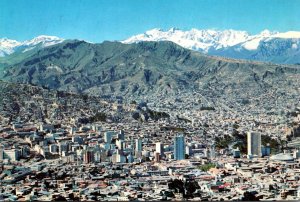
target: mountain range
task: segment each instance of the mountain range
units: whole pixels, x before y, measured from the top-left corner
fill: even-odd
[[[0,57],[2,57],[7,56],[16,52],[24,52],[37,48],[41,48],[45,47],[59,43],[63,41],[64,40],[55,36],[48,36],[42,35],[35,38],[21,42],[15,40],[4,38],[0,39]]]
[[[286,64],[295,64],[300,63],[300,32],[291,31],[283,33],[277,32],[272,32],[268,30],[265,30],[260,33],[255,35],[251,35],[245,31],[229,30],[220,31],[214,30],[202,30],[192,29],[188,31],[173,28],[166,31],[159,29],[150,30],[142,34],[139,34],[122,41],[124,43],[136,43],[142,41],[171,41],[178,44],[183,47],[193,50],[199,51],[206,54],[226,57],[240,59],[263,61]]]
[[[204,30],[192,29],[188,31],[184,31],[176,28],[171,28],[170,30],[154,29],[147,31],[144,33],[133,36],[120,42],[127,44],[136,43],[143,41],[171,41],[185,48],[198,51],[210,55],[226,57],[238,59],[243,59],[255,61],[261,61],[284,64],[300,64],[300,32],[292,31],[282,33],[274,31],[264,30],[258,34],[252,35],[245,31],[232,30],[232,29],[222,31],[210,29]],[[0,39],[0,67],[9,64],[20,61],[24,58],[19,55],[25,56],[21,53],[26,53],[26,56],[30,56],[38,50],[45,47],[63,42],[65,40],[58,37],[41,35],[33,39],[21,42],[5,38]]]
[[[184,48],[170,41],[148,42],[143,42],[128,44],[117,42],[104,42],[100,44],[94,44],[83,41],[73,40],[66,40],[58,44],[43,48],[19,62],[3,67],[0,75],[0,79],[16,83],[27,83],[58,90],[70,91],[78,93],[86,93],[94,95],[119,95],[128,97],[137,96],[146,96],[175,95],[183,91],[194,92],[205,89],[210,92],[222,94],[226,93],[235,99],[247,94],[255,97],[255,93],[259,95],[268,91],[283,89],[283,91],[297,89],[297,79],[300,72],[298,65],[281,65],[258,62],[253,62],[206,55],[202,53]]]

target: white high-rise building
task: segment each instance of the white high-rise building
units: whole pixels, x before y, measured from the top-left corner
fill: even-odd
[[[0,160],[1,162],[4,158],[4,146],[0,145]]]
[[[161,142],[157,142],[156,145],[156,153],[159,153],[159,155],[163,155],[164,151],[164,147],[162,143]]]
[[[124,146],[124,141],[120,139],[117,139],[116,142],[116,146],[119,148],[117,149],[123,150]]]
[[[142,151],[142,139],[139,138],[135,140],[135,151],[140,152]]]
[[[182,135],[176,135],[174,141],[174,159],[176,160],[180,160],[185,159],[185,143],[184,136]]]
[[[261,135],[260,133],[252,132],[248,132],[247,135],[247,142],[248,156],[256,156],[260,157],[262,156],[261,147]]]

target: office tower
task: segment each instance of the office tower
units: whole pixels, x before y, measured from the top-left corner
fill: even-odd
[[[266,156],[270,156],[271,151],[269,143],[267,146],[262,146],[261,149],[262,157]]]
[[[116,162],[119,163],[126,163],[126,158],[119,149],[118,151],[117,149],[116,158]]]
[[[57,153],[59,149],[59,148],[56,144],[53,144],[49,145],[49,152],[52,153]]]
[[[73,135],[74,135],[76,130],[75,127],[71,127],[70,130],[70,134]]]
[[[4,158],[4,146],[0,145],[0,160],[1,162]]]
[[[91,150],[87,150],[83,152],[83,159],[84,163],[88,164],[89,163],[93,162],[94,160],[94,152]]]
[[[128,163],[133,163],[134,162],[134,158],[131,153],[127,156],[127,159]]]
[[[174,139],[174,159],[176,160],[180,160],[185,159],[185,143],[184,136],[182,135],[176,135]]]
[[[67,154],[68,150],[68,143],[64,143],[60,142],[58,145],[58,147],[59,153],[66,152]]]
[[[105,142],[110,144],[112,140],[112,138],[114,134],[114,132],[112,131],[108,131],[106,132],[105,132],[104,136],[104,140]]]
[[[216,157],[215,149],[215,145],[213,144],[211,145],[210,146],[210,158],[212,159]]]
[[[125,140],[125,134],[123,130],[120,130],[118,134],[117,135],[117,139],[121,140]]]
[[[94,161],[97,162],[101,162],[101,152],[100,151],[96,151],[94,154]]]
[[[160,154],[157,152],[156,151],[154,155],[155,159],[155,162],[159,162],[160,160]]]
[[[139,138],[135,140],[135,151],[137,152],[141,152],[142,150],[142,139]]]
[[[235,150],[234,148],[232,152],[233,153],[233,157],[236,158],[240,158],[241,154],[239,149],[238,146]]]
[[[250,157],[255,155],[259,157],[261,157],[262,154],[261,149],[261,134],[259,133],[252,132],[248,132],[247,135],[247,142],[248,156]]]
[[[116,142],[116,146],[119,148],[117,149],[123,150],[124,146],[124,141],[120,139],[117,139]]]
[[[190,157],[192,149],[190,146],[186,146],[185,149],[185,154],[189,155]]]
[[[19,161],[20,157],[20,150],[16,149],[7,149],[9,150],[4,150],[4,156],[2,156],[6,159],[8,159],[12,161]]]
[[[158,155],[163,155],[164,153],[164,147],[162,143],[161,142],[157,142],[156,145],[156,152],[160,154]]]

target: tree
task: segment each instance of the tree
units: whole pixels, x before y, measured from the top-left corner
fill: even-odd
[[[212,168],[216,167],[216,165],[212,163],[207,163],[209,164],[205,164],[198,167],[200,170],[206,172]]]
[[[245,191],[243,196],[242,201],[259,201],[259,198],[254,195],[258,192],[251,192]]]

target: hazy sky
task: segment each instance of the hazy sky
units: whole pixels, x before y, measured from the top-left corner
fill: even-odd
[[[136,34],[145,32],[147,30],[155,28],[169,29],[175,27],[186,30],[191,28],[204,29],[231,29],[244,30],[254,34],[266,29],[273,31],[287,31],[289,30],[300,31],[300,0],[104,0],[0,0],[0,38],[5,37],[22,41],[23,40],[30,39],[39,35],[53,35],[68,39],[83,39],[94,42],[100,42],[104,40],[120,40]]]

